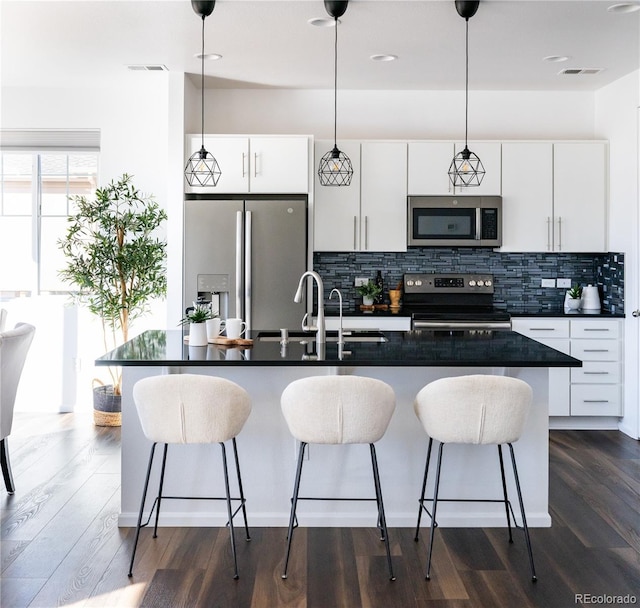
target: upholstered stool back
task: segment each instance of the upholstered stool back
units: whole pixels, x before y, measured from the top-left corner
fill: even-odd
[[[439,379],[427,385],[418,393],[414,405],[415,411],[429,437],[444,443],[487,444],[501,444],[515,442],[522,433],[532,399],[532,388],[525,382],[515,378],[490,375],[471,375]]]
[[[250,398],[245,390],[230,380],[202,375],[192,374],[171,374],[142,379],[134,385],[133,394],[143,431],[146,437],[153,442],[182,444],[197,443],[217,443],[226,441],[238,435],[251,412]]]
[[[355,376],[323,376],[305,378],[292,382],[284,391],[281,398],[282,411],[291,434],[301,442],[320,444],[344,444],[375,443],[384,435],[395,408],[395,395],[390,386],[380,380]]]

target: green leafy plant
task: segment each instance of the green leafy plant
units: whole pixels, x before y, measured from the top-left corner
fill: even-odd
[[[582,297],[582,293],[583,289],[582,286],[576,284],[568,290],[568,294],[571,299],[579,299]]]
[[[166,296],[166,242],[157,235],[167,215],[151,196],[143,195],[133,186],[131,176],[125,173],[119,180],[113,181],[106,187],[97,189],[93,198],[79,195],[69,197],[78,212],[68,217],[66,236],[57,242],[65,257],[67,266],[58,273],[62,280],[76,288],[72,295],[76,301],[101,319],[106,350],[121,342],[128,341],[130,324],[148,311],[151,300]],[[110,370],[115,394],[121,394],[121,373]]]
[[[364,284],[357,287],[356,290],[359,295],[363,297],[374,297],[381,293],[382,288],[375,284],[375,281],[370,280]]]
[[[217,318],[219,315],[217,311],[212,311],[211,306],[209,305],[198,304],[191,310],[188,311],[184,317],[180,320],[179,325],[186,325],[192,323],[202,323],[210,319]]]

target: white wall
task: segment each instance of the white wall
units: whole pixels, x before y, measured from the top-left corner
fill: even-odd
[[[464,94],[460,91],[373,91],[346,90],[338,92],[338,139],[455,139],[464,137]],[[594,137],[594,97],[592,93],[575,92],[489,91],[471,91],[469,101],[469,139],[578,139]],[[333,92],[328,90],[207,89],[205,103],[207,110],[205,131],[212,133],[260,133],[312,134],[318,139],[333,139]],[[198,123],[193,132],[200,132]]]
[[[57,129],[101,129],[101,145],[99,183],[105,185],[125,172],[134,175],[134,184],[143,192],[153,194],[160,205],[168,207],[168,130],[169,120],[168,75],[164,73],[128,72],[123,69],[122,77],[105,88],[43,89],[35,88],[21,89],[3,88],[0,122],[3,128]],[[20,302],[5,303],[10,312],[9,324],[24,320],[34,323],[39,330],[28,359],[16,406],[20,409],[63,411],[73,408],[77,390],[78,408],[89,408],[91,401],[90,382],[96,375],[108,382],[108,375],[94,367],[93,360],[105,352],[99,327],[83,313],[63,312],[64,299],[37,299],[27,306]],[[165,302],[155,304],[151,315],[134,325],[133,334],[138,333],[149,327],[166,327]],[[77,387],[42,383],[47,376],[42,364],[48,360],[57,371],[52,376],[77,377]],[[78,335],[75,347],[58,339],[46,339],[45,336],[58,336],[70,333]]]
[[[620,426],[621,430],[637,439],[640,435],[640,413],[638,373],[639,365],[639,332],[638,321],[629,314],[640,307],[640,271],[638,241],[639,225],[638,192],[638,161],[638,109],[640,97],[640,72],[635,72],[598,91],[596,95],[595,122],[597,136],[610,140],[610,219],[609,230],[611,251],[621,251],[625,253],[625,351],[624,394],[625,414]]]

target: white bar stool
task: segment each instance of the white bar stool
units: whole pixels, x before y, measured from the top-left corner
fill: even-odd
[[[233,520],[238,511],[242,510],[247,541],[250,540],[237,448],[235,438],[242,429],[251,411],[251,403],[248,393],[235,383],[222,378],[193,374],[172,374],[141,379],[133,386],[133,396],[144,434],[152,443],[142,497],[128,576],[131,577],[141,527],[148,526],[155,508],[156,512],[153,538],[156,538],[161,503],[162,499],[178,499],[183,498],[209,500],[226,500],[232,552],[234,563],[234,579],[238,579],[238,572]],[[167,456],[168,444],[202,444],[219,442],[222,452],[222,459],[226,497],[204,497],[166,496],[162,495]],[[158,492],[146,522],[142,524],[143,513],[155,451],[157,443],[164,443],[164,448]],[[240,498],[231,498],[230,493],[226,451],[224,441],[232,440]],[[232,500],[241,502],[236,510],[232,511]]]
[[[430,571],[438,501],[463,501],[455,498],[440,499],[438,495],[444,444],[497,444],[498,450],[504,499],[465,499],[464,502],[504,502],[510,541],[512,544],[511,516],[515,526],[519,528],[507,492],[502,449],[503,443],[509,446],[515,482],[522,520],[521,528],[524,532],[529,558],[532,581],[537,581],[514,451],[512,444],[521,436],[532,399],[532,389],[526,382],[511,377],[487,375],[470,375],[439,379],[421,388],[415,400],[414,409],[429,438],[425,469],[419,505],[417,526],[414,540],[418,541],[419,528],[423,509],[431,516],[431,526],[426,573],[426,579],[430,579]],[[440,442],[433,499],[424,499],[432,447],[434,439]],[[433,515],[424,506],[424,501],[433,501]]]
[[[288,531],[286,555],[282,578],[286,578],[294,528],[297,527],[296,511],[298,500],[375,500],[378,508],[378,524],[385,546],[390,580],[394,580],[381,486],[374,443],[384,435],[395,408],[395,396],[392,387],[379,380],[355,376],[324,376],[301,379],[293,382],[286,387],[281,398],[282,411],[291,433],[300,443]],[[373,475],[375,498],[300,497],[299,491],[305,448],[310,444],[369,444]]]

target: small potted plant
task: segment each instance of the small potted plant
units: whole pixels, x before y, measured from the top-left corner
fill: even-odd
[[[575,310],[579,309],[582,303],[582,294],[583,288],[579,285],[576,284],[567,291],[566,296],[566,300],[565,302],[568,309]]]
[[[381,293],[382,289],[371,280],[368,280],[368,282],[357,287],[356,290],[359,295],[363,297],[363,305],[368,306],[372,306],[376,296]]]
[[[196,304],[193,308],[187,312],[185,316],[181,319],[179,324],[183,326],[189,324],[189,346],[207,346],[208,342],[207,340],[206,321],[214,318],[214,314],[209,304]]]

